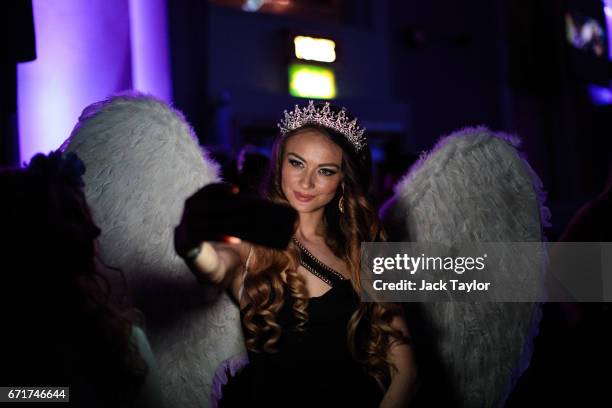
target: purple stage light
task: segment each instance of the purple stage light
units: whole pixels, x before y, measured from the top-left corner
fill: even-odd
[[[33,9],[37,46],[37,57],[35,61],[18,65],[18,119],[21,162],[28,161],[34,154],[57,149],[69,135],[83,108],[116,92],[135,88],[169,101],[171,96],[165,0],[33,0]]]
[[[127,0],[96,0],[84,2],[79,0],[33,0],[33,9],[37,46],[37,60],[18,65],[18,101],[21,162],[27,161],[36,153],[57,149],[69,134],[83,108],[90,103],[105,98],[112,92],[131,88],[131,77],[128,10]]]
[[[603,0],[604,6],[604,14],[606,23],[606,27],[608,43],[608,55],[610,60],[612,60],[612,0]]]
[[[590,98],[596,106],[601,106],[608,105],[612,104],[612,87],[604,87],[592,84],[587,87]]]
[[[134,89],[151,94],[167,102],[171,102],[172,98],[171,78],[166,6],[166,0],[129,0],[130,16],[130,25],[132,52],[132,77]]]

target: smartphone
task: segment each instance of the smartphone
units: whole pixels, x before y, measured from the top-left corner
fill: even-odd
[[[285,249],[288,245],[294,232],[297,213],[293,208],[287,205],[277,204],[256,196],[240,193],[237,187],[227,183],[213,183],[204,187],[188,199],[185,206],[186,210],[192,212],[189,218],[190,237],[196,236],[200,241],[211,241],[230,242],[236,238],[255,244],[278,249]]]

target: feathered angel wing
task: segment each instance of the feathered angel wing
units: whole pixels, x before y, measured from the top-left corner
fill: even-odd
[[[542,205],[543,197],[540,180],[518,153],[519,140],[514,137],[496,134],[483,127],[464,129],[440,140],[430,153],[421,157],[396,187],[394,197],[382,208],[382,217],[391,234],[391,240],[441,243],[447,245],[469,242],[522,242],[543,240],[542,230],[549,217],[547,210]],[[408,315],[415,321],[413,329],[416,343],[425,345],[422,350],[427,360],[421,363],[422,371],[437,370],[434,376],[441,384],[430,384],[434,392],[440,393],[444,382],[452,394],[466,407],[502,406],[518,378],[526,368],[531,357],[533,340],[540,320],[540,306],[535,303],[502,303],[432,302],[407,305]]]
[[[139,94],[117,95],[87,107],[63,148],[77,153],[86,165],[86,195],[102,234],[100,238],[100,256],[106,264],[120,268],[125,274],[136,304],[144,313],[151,342],[159,363],[163,390],[169,405],[176,407],[206,406],[215,369],[221,361],[243,349],[237,309],[226,295],[200,286],[182,261],[176,256],[173,245],[173,229],[179,222],[185,199],[206,184],[219,180],[218,166],[198,144],[194,133],[181,114],[155,98]]]

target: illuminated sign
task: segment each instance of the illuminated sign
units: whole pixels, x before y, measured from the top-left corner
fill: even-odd
[[[323,99],[332,99],[336,97],[336,88],[334,71],[330,68],[318,66],[302,64],[291,64],[289,67],[289,91],[291,95],[297,97]]]
[[[322,38],[316,38],[304,36],[295,36],[294,41],[295,55],[298,59],[322,62],[334,62],[336,59],[335,42],[331,40]]]

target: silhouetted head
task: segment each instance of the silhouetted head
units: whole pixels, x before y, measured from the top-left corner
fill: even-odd
[[[22,278],[25,285],[30,279],[56,288],[59,284],[72,286],[80,276],[94,273],[95,238],[101,233],[94,223],[82,190],[83,184],[81,177],[85,170],[82,162],[73,154],[69,154],[64,157],[58,152],[52,152],[47,156],[40,154],[34,156],[28,167],[21,169],[7,169],[0,171],[0,189],[3,194],[1,217],[3,227],[0,233],[3,247],[7,253],[0,262],[18,268],[19,275],[11,278]]]

